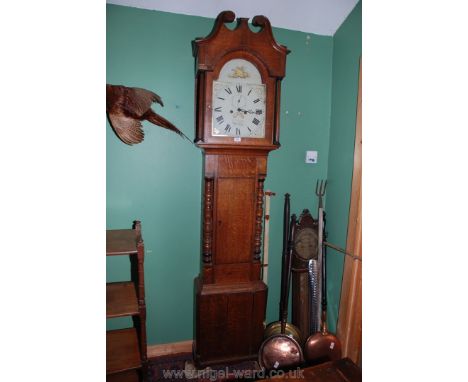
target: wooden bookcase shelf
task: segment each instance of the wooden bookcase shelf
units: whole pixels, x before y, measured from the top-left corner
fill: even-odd
[[[126,316],[131,316],[139,314],[139,309],[135,286],[133,282],[114,282],[112,283],[107,283],[106,288],[106,317],[110,318]]]
[[[141,225],[140,221],[135,221],[132,229],[106,230],[106,256],[128,255],[130,260],[131,277],[130,281],[111,282],[106,284],[106,319],[129,316],[133,318],[133,327],[107,331],[106,381],[121,382],[145,381],[147,372],[146,312],[144,278],[144,246],[141,234]]]
[[[106,345],[107,346],[106,369],[107,374],[111,374],[130,370],[140,368],[142,364],[141,363],[137,333],[135,328],[129,328],[125,329],[113,330],[107,332]]]
[[[135,229],[122,229],[118,230],[106,230],[106,256],[137,254],[138,250],[137,247],[138,239],[137,234]]]

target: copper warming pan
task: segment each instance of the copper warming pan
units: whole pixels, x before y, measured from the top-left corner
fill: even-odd
[[[280,321],[274,322],[267,326],[264,333],[265,339],[260,347],[258,359],[261,368],[266,370],[285,369],[301,364],[303,361],[303,354],[301,346],[301,338],[299,330],[293,325],[287,322],[289,286],[291,279],[291,267],[293,240],[296,223],[296,215],[292,216],[290,226],[289,223],[289,194],[285,194],[285,223],[283,239],[286,239],[283,244],[283,256],[281,286],[280,311]]]
[[[306,341],[304,347],[304,353],[306,361],[310,364],[316,364],[328,361],[336,360],[341,358],[341,343],[338,338],[327,330],[326,315],[327,306],[326,285],[326,247],[323,243],[325,240],[325,218],[323,208],[320,200],[319,209],[319,220],[322,220],[319,225],[323,227],[323,231],[322,240],[319,240],[319,250],[322,254],[322,284],[321,282],[322,290],[322,306],[321,331],[311,335]]]

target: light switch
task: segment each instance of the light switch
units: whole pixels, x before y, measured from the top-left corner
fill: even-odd
[[[305,163],[312,164],[313,164],[317,163],[318,159],[318,152],[316,151],[306,151],[306,156]]]

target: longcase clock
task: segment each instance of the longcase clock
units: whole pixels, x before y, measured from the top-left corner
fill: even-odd
[[[232,30],[224,25],[234,21],[235,15],[230,11],[224,11],[218,15],[212,32],[205,38],[196,39],[193,44],[196,61],[196,145],[203,150],[203,201],[202,263],[200,275],[195,279],[196,309],[195,314],[196,323],[194,349],[194,358],[199,366],[232,362],[256,358],[262,339],[267,297],[267,287],[261,280],[261,242],[263,211],[263,186],[267,172],[267,159],[269,151],[279,149],[279,116],[281,80],[285,75],[286,56],[289,52],[287,48],[277,43],[274,39],[269,21],[265,16],[255,16],[251,22],[259,31],[252,31],[246,18],[238,18],[236,27]]]

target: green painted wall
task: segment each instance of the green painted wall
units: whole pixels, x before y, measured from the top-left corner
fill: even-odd
[[[333,58],[331,120],[328,165],[328,184],[326,201],[327,225],[330,241],[342,247],[346,246],[347,227],[349,210],[353,165],[356,113],[358,85],[359,61],[362,50],[361,43],[362,7],[360,1],[338,30],[334,36]],[[333,250],[328,250],[328,282],[327,286],[329,302],[328,319],[330,330],[335,331],[338,315],[344,259],[340,253]]]
[[[316,216],[317,204],[315,193],[315,183],[318,178],[326,178],[327,173],[331,90],[332,48],[332,38],[313,35],[281,29],[274,29],[276,39],[292,51],[287,57],[287,72],[282,84],[281,125],[281,148],[271,153],[269,159],[268,177],[264,187],[278,193],[272,200],[271,212],[272,218],[270,225],[270,251],[269,296],[267,310],[267,322],[278,319],[280,260],[282,244],[282,219],[284,195],[288,191],[291,195],[291,211],[299,215],[304,208],[309,208]],[[320,152],[317,165],[305,164],[305,150],[313,150]]]
[[[193,338],[193,280],[199,271],[201,177],[202,159],[200,150],[172,133],[145,123],[145,139],[143,143],[130,147],[119,141],[107,122],[107,229],[129,227],[133,219],[141,219],[146,249],[147,326],[149,344],[164,343]],[[281,224],[284,192],[292,193],[292,209],[299,213],[304,207],[316,211],[314,188],[316,179],[327,177],[330,120],[333,38],[274,28],[276,40],[292,50],[287,61],[287,75],[283,82],[281,113],[281,148],[270,154],[268,176],[265,186],[279,194],[272,201],[269,294],[267,314],[267,321],[276,320],[279,297],[279,277],[282,230]],[[163,97],[165,108],[155,107],[157,111],[176,125],[190,137],[194,136],[194,63],[190,42],[196,37],[208,35],[213,25],[213,19],[172,14],[111,5],[107,5],[107,83],[149,88]],[[127,258],[107,258],[107,281],[113,281],[129,277]],[[306,148],[319,150],[319,164],[306,166],[304,160]],[[124,319],[106,323],[109,329],[131,323]]]

